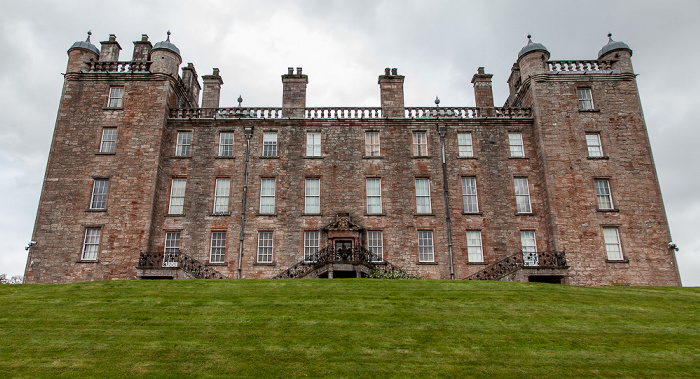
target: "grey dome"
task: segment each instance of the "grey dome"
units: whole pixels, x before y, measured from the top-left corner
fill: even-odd
[[[89,50],[99,55],[100,53],[99,49],[94,45],[90,42],[91,31],[88,31],[88,36],[86,40],[84,41],[78,41],[76,42],[70,47],[68,51],[73,50],[71,49],[77,48]]]
[[[631,54],[633,52],[632,51],[630,47],[625,43],[620,41],[615,41],[611,39],[612,34],[610,32],[608,35],[609,39],[608,43],[599,51],[598,56],[599,59],[604,55],[610,52],[615,50],[624,49],[629,50]]]
[[[180,54],[180,50],[174,44],[170,42],[170,36],[171,32],[169,30],[167,33],[167,37],[166,41],[157,42],[152,49],[152,51],[155,50],[163,49],[165,50],[169,50],[175,53],[179,56]]]
[[[519,59],[525,54],[534,51],[542,50],[540,51],[546,51],[549,53],[547,49],[544,45],[540,43],[536,43],[532,42],[531,37],[531,35],[527,35],[528,41],[527,45],[523,47],[520,51],[518,55],[518,59]]]

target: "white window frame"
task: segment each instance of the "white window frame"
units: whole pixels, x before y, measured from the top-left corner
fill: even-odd
[[[428,146],[427,131],[413,131],[412,134],[412,139],[413,147],[412,151],[414,156],[428,156]]]
[[[101,234],[101,228],[86,228],[85,232],[84,240],[81,257],[81,260],[88,261],[96,261],[98,258],[99,249]]]
[[[430,178],[415,178],[416,209],[416,213],[421,214],[431,214],[432,212],[430,190]]]
[[[304,214],[320,214],[320,178],[305,178],[305,203]]]
[[[577,88],[577,93],[579,105],[579,110],[593,110],[594,106],[592,96],[592,88]]]
[[[277,157],[278,155],[277,147],[278,137],[277,132],[263,132],[263,152],[262,157]]]
[[[123,99],[124,87],[110,87],[108,97],[108,103],[107,108],[123,108]]]
[[[483,262],[483,255],[482,240],[481,231],[477,230],[466,231],[467,251],[467,256],[468,262],[475,262],[479,263]]]
[[[523,138],[521,132],[509,132],[508,135],[509,146],[510,152],[510,156],[518,158],[525,157]]]
[[[306,153],[306,157],[321,157],[321,132],[307,132]]]
[[[613,260],[617,261],[624,260],[624,257],[619,237],[619,231],[617,227],[603,227],[603,234],[606,253],[608,260]]]
[[[516,209],[517,213],[524,213],[522,214],[532,213],[532,209],[531,204],[529,188],[529,182],[527,177],[514,177],[514,188],[516,200]]]
[[[260,195],[260,214],[275,214],[275,202],[276,180],[275,178],[261,178]]]
[[[178,258],[180,251],[181,237],[181,233],[178,231],[173,231],[171,232],[166,232],[165,236],[164,251],[163,263],[163,267],[177,267],[179,262]]]
[[[211,235],[210,254],[209,263],[225,263],[226,249],[227,231],[212,231]]]
[[[383,231],[378,231],[374,230],[367,232],[367,242],[368,250],[373,253],[372,260],[374,262],[383,262]]]
[[[186,191],[187,178],[172,178],[171,183],[169,206],[168,214],[179,215],[184,213],[184,203]]]
[[[366,178],[366,198],[367,214],[381,214],[383,210],[382,205],[382,187],[381,178]]]
[[[474,157],[473,151],[473,147],[472,132],[463,132],[457,134],[458,148],[458,157]]]
[[[273,263],[274,245],[274,231],[259,231],[258,236],[257,263]]]
[[[102,129],[102,134],[100,144],[100,148],[99,153],[105,153],[110,154],[115,152],[117,135],[117,127],[106,127]]]
[[[537,251],[536,239],[536,235],[534,230],[520,230],[521,240],[521,251],[524,253],[536,253]]]
[[[231,178],[215,178],[215,188],[214,201],[213,214],[229,214],[230,179]]]
[[[177,133],[176,149],[175,156],[182,157],[186,157],[190,156],[191,152],[192,132],[190,131],[181,131]]]
[[[318,259],[318,254],[320,242],[320,235],[319,231],[304,231],[304,262],[316,262]]]
[[[102,210],[106,209],[107,195],[108,195],[109,179],[94,179],[92,192],[90,205],[90,209],[95,210]]]
[[[233,150],[235,139],[234,132],[230,131],[220,132],[219,135],[220,136],[219,141],[219,146],[218,157],[233,157]]]
[[[377,131],[366,131],[365,134],[365,155],[371,157],[381,156],[381,150],[380,133]]]
[[[477,188],[476,181],[476,177],[462,177],[462,184],[463,206],[463,213],[479,213],[478,200]]]
[[[586,133],[585,135],[588,153],[588,157],[597,158],[604,157],[601,140],[600,133]]]
[[[418,242],[419,258],[419,262],[434,262],[434,250],[433,231],[418,230]]]
[[[610,210],[614,209],[613,201],[610,187],[609,180],[605,179],[594,179],[594,185],[596,194],[597,206],[599,210]]]

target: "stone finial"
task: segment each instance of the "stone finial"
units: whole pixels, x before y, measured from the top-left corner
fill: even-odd
[[[302,75],[302,67],[298,67],[296,68],[297,72],[296,74],[298,75]]]
[[[91,42],[90,40],[92,33],[90,29],[87,33],[87,37],[86,42]]]
[[[392,68],[391,73],[391,75],[398,75],[397,70],[397,68]]]
[[[435,106],[439,106],[440,102],[440,101],[437,95],[436,96],[434,103],[437,105]]]

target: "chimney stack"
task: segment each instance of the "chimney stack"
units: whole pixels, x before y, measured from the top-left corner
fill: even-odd
[[[492,74],[486,74],[483,67],[479,67],[477,74],[474,75],[471,82],[473,84],[474,90],[476,107],[482,108],[482,113],[483,115],[490,116],[494,116],[492,109],[483,109],[484,108],[493,108],[494,104],[492,88]]]
[[[302,118],[305,116],[306,100],[306,89],[308,82],[308,76],[302,74],[302,67],[297,67],[296,75],[293,72],[293,68],[289,66],[287,75],[282,75],[283,89],[283,96],[282,113],[283,117],[294,118]]]
[[[152,44],[148,41],[148,35],[142,33],[142,39],[139,41],[134,41],[134,48],[132,57],[132,61],[139,62],[147,62],[150,58],[150,52],[152,48]]]
[[[397,74],[397,69],[385,68],[385,74],[379,76],[378,84],[380,85],[380,93],[382,113],[383,117],[404,117],[404,94],[403,90],[404,76]]]
[[[116,40],[116,36],[110,33],[108,41],[101,41],[101,47],[100,52],[99,61],[111,62],[115,62],[119,60],[119,55],[121,48],[119,44]]]
[[[195,69],[194,65],[192,63],[188,63],[187,66],[182,68],[182,81],[189,95],[194,107],[198,107],[199,97],[199,93],[201,88],[198,80],[198,76]]]
[[[220,100],[220,91],[223,81],[219,73],[219,69],[214,67],[212,75],[205,75],[202,77],[203,83],[202,104],[202,108],[218,108]]]

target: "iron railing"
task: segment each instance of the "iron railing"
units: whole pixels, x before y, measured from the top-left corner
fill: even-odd
[[[566,261],[565,252],[519,252],[488,266],[482,270],[468,276],[463,280],[498,280],[509,274],[514,272],[523,267],[546,267],[563,268],[567,266]]]
[[[205,265],[199,261],[179,251],[172,251],[167,253],[159,252],[140,252],[138,268],[142,269],[147,268],[178,268],[198,279],[226,279],[227,277],[221,273]]]
[[[302,278],[318,268],[330,263],[356,263],[363,264],[372,269],[378,268],[389,272],[401,269],[384,260],[376,254],[362,246],[358,246],[351,248],[340,248],[336,249],[333,245],[329,245],[311,256],[297,263],[274,277],[274,279],[289,279]]]

